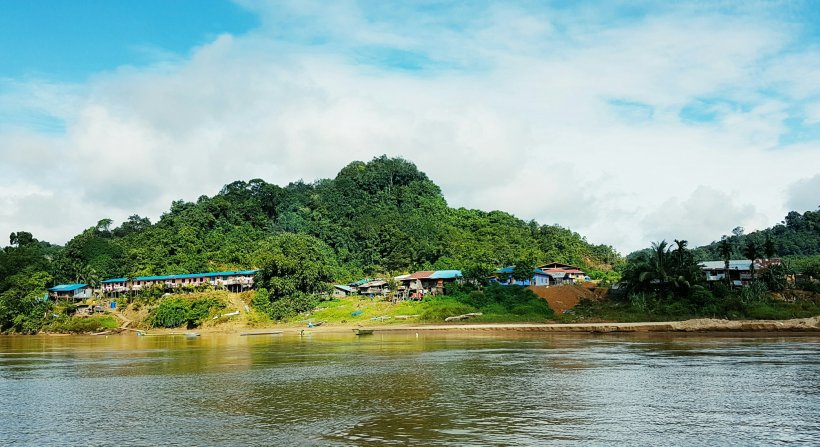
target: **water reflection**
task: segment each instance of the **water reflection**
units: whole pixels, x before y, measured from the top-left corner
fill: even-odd
[[[331,334],[262,336],[206,335],[199,338],[114,336],[108,337],[0,337],[0,445],[384,445],[407,444],[440,445],[545,445],[680,444],[767,445],[775,443],[817,445],[820,435],[820,337],[719,337],[644,335],[551,335],[377,334],[371,337]]]

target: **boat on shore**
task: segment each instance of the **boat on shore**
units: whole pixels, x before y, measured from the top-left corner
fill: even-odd
[[[265,335],[275,335],[282,334],[282,331],[258,331],[256,332],[242,332],[238,335],[242,336],[246,336]]]
[[[375,332],[374,331],[373,329],[355,328],[354,327],[353,331],[355,335],[371,335]]]
[[[138,331],[136,335],[143,337],[158,337],[175,336],[196,337],[200,337],[201,335],[200,333],[192,332],[188,332],[182,333],[178,332],[164,333],[147,333],[142,331]]]

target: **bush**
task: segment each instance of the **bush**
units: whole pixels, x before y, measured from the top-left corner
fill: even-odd
[[[795,282],[795,289],[802,290],[816,293],[820,293],[820,281],[813,281],[806,279],[801,279]]]
[[[214,312],[226,308],[225,302],[218,298],[214,297],[193,298],[195,299],[179,297],[170,297],[161,301],[159,306],[153,310],[149,319],[150,324],[155,327],[161,327],[172,328],[184,325],[189,329],[200,325]]]
[[[759,279],[766,285],[769,291],[782,291],[787,287],[786,274],[786,268],[782,265],[773,265],[764,269],[759,275]]]
[[[715,296],[707,289],[701,286],[695,286],[692,291],[689,301],[696,305],[702,306],[707,305],[715,301]]]
[[[711,286],[714,296],[719,299],[723,299],[729,297],[732,293],[731,288],[724,282],[720,281],[712,284]]]
[[[434,322],[444,321],[448,317],[477,312],[476,308],[453,299],[447,298],[435,298],[425,302],[425,308],[420,314],[419,318],[421,321]]]
[[[548,305],[547,301],[539,298],[532,300],[527,303],[514,305],[510,310],[511,313],[515,315],[536,315],[540,317],[545,317],[554,316],[554,311]]]
[[[265,314],[272,320],[281,320],[291,318],[301,313],[313,310],[318,304],[320,300],[317,295],[308,294],[297,292],[289,296],[285,296],[273,301],[269,301],[266,289],[260,289],[250,301],[256,310]]]
[[[742,302],[745,304],[757,303],[769,300],[770,296],[768,292],[768,289],[764,283],[760,281],[754,281],[749,286],[741,288],[739,295]]]
[[[113,316],[94,316],[90,317],[75,317],[67,318],[52,322],[44,328],[47,332],[70,333],[82,333],[97,332],[109,329],[116,329],[119,325],[118,321]]]

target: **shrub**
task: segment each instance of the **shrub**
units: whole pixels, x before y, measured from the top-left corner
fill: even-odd
[[[420,314],[419,318],[421,321],[436,322],[444,321],[448,317],[460,315],[468,313],[472,313],[478,311],[474,307],[452,299],[442,298],[428,300],[425,303],[424,309]]]
[[[647,312],[651,303],[653,300],[651,295],[643,292],[637,293],[632,293],[628,295],[629,304],[630,304],[632,308],[639,312]]]
[[[787,287],[786,274],[786,268],[782,265],[773,265],[764,269],[763,269],[759,276],[760,280],[765,284],[770,291],[782,291]]]
[[[180,297],[170,297],[161,301],[159,306],[153,311],[149,319],[151,325],[157,327],[166,327],[170,328],[185,325],[189,328],[198,326],[214,312],[226,308],[225,304],[220,298],[212,297],[196,298],[192,299]]]
[[[253,297],[252,303],[256,309],[266,314],[273,320],[279,320],[291,318],[301,313],[311,311],[319,304],[319,296],[297,292],[289,296],[285,296],[275,301],[268,301],[264,294],[258,293]]]
[[[731,288],[724,282],[720,281],[715,283],[711,286],[714,296],[719,299],[723,299],[731,295]]]
[[[55,321],[46,326],[44,329],[49,332],[72,333],[85,333],[102,331],[108,329],[116,329],[119,325],[118,321],[113,316],[95,316],[91,317],[73,317]]]
[[[691,295],[689,299],[691,303],[702,306],[706,305],[715,301],[715,296],[707,289],[703,287],[698,285],[693,288]]]
[[[554,311],[549,306],[546,300],[540,299],[535,299],[527,303],[514,305],[510,310],[511,313],[517,315],[534,315],[546,317],[554,316]]]
[[[768,289],[764,283],[760,281],[754,281],[749,286],[741,288],[739,295],[741,300],[744,304],[757,303],[767,301],[769,297]]]
[[[795,289],[802,290],[816,293],[820,293],[820,282],[816,281],[812,281],[807,279],[801,279],[795,282]]]

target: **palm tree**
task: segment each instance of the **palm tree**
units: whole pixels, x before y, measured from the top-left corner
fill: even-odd
[[[730,281],[729,274],[729,268],[730,260],[732,256],[733,252],[733,248],[732,244],[728,238],[724,236],[718,244],[717,247],[718,252],[724,261],[725,279],[728,283]]]
[[[684,257],[686,253],[686,248],[688,244],[688,240],[681,240],[675,239],[674,242],[677,246],[675,250],[677,257],[678,266],[682,266],[684,262]]]
[[[776,252],[774,244],[769,235],[767,235],[766,238],[763,251],[767,259],[771,259],[775,256]]]
[[[655,284],[660,287],[671,285],[677,288],[684,287],[688,288],[690,284],[683,275],[679,276],[675,273],[676,268],[675,261],[671,255],[671,248],[665,240],[660,242],[653,242],[651,248],[649,255],[643,262],[638,277],[638,281],[645,286]]]
[[[750,268],[752,279],[753,281],[755,278],[755,260],[760,257],[760,250],[756,243],[752,240],[750,240],[745,248],[744,247],[743,254],[744,256],[751,260],[751,264]]]

